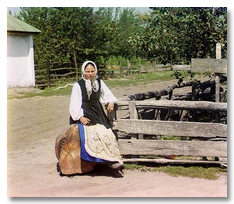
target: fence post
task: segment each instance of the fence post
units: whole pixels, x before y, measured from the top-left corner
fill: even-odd
[[[127,75],[129,75],[129,72],[131,65],[129,60],[127,60]]]
[[[145,65],[146,68],[145,69],[146,73],[148,73],[148,69],[149,61],[146,60]]]
[[[156,59],[154,59],[155,72],[157,72],[157,68]]]
[[[141,61],[139,57],[138,60],[139,64],[139,68],[138,71],[140,75],[141,73],[141,69],[142,65],[141,67]]]
[[[131,101],[130,103],[129,101],[129,109],[130,115],[130,119],[138,119],[138,115],[135,102]]]
[[[215,94],[216,92],[215,100],[216,102],[220,102],[220,80],[219,73],[215,73],[216,90]],[[221,59],[221,45],[222,44],[218,43],[216,45],[216,59]]]
[[[120,62],[120,77],[123,77],[123,73],[122,62],[120,60],[119,64]]]
[[[76,55],[74,51],[74,56],[75,70],[76,80],[77,82],[79,78],[78,75],[78,70],[77,66]]]
[[[50,73],[50,62],[48,58],[47,60],[47,81],[48,85],[47,85],[49,89],[51,86]]]
[[[113,77],[114,79],[114,74],[115,76],[114,72],[114,68],[112,62],[111,65],[110,64],[112,71],[110,72],[109,70],[109,73],[112,79]],[[107,68],[106,67],[106,63],[105,66],[105,71]]]
[[[215,100],[216,102],[220,102],[220,73],[215,73]],[[222,44],[218,43],[216,45],[216,59],[221,59],[221,45]],[[220,117],[219,117],[220,115],[218,111],[216,114],[216,122],[219,122],[220,121]]]
[[[130,102],[129,103],[129,109],[130,115],[130,119],[138,119],[138,113],[136,107],[136,103],[132,101]],[[138,134],[138,139],[143,139],[144,138],[143,134]],[[136,139],[133,135],[131,138],[132,139]]]

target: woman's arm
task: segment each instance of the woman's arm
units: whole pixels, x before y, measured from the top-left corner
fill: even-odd
[[[108,104],[107,109],[108,112],[112,112],[114,109],[114,103],[117,102],[117,99],[106,85],[101,79],[101,97],[100,99],[101,103],[106,103]]]
[[[101,95],[100,99],[101,103],[113,103],[117,102],[117,99],[106,85],[101,79]]]
[[[76,82],[73,86],[72,92],[71,96],[70,101],[69,111],[71,116],[74,121],[75,119],[75,121],[80,119],[84,114],[83,113],[83,109],[81,108],[82,102],[82,95],[80,85],[77,83]]]

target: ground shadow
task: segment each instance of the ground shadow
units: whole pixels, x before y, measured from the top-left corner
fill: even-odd
[[[96,164],[93,170],[89,172],[83,173],[79,173],[68,175],[66,175],[62,174],[61,169],[60,171],[59,163],[56,164],[57,170],[57,171],[61,177],[67,177],[84,176],[90,176],[92,177],[103,176],[117,178],[121,178],[123,177],[123,173],[110,169],[107,164]]]

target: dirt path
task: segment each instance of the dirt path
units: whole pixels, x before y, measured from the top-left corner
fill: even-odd
[[[195,179],[182,177],[174,177],[161,173],[126,170],[124,178],[114,178],[107,168],[97,168],[95,171],[85,175],[70,177],[60,177],[56,170],[56,165],[57,161],[54,151],[54,144],[56,136],[65,130],[68,126],[68,120],[69,116],[68,109],[70,100],[70,96],[59,96],[55,97],[36,97],[25,99],[11,99],[7,101],[8,105],[7,134],[8,139],[7,144],[8,152],[8,156],[7,160],[8,164],[8,197],[27,197],[31,196],[36,197],[97,197],[180,197],[223,197],[227,196],[227,175],[221,175],[218,180]],[[128,87],[127,89],[119,88],[111,89],[117,98],[127,95],[152,90],[159,90],[175,82],[174,80],[169,82],[157,82],[135,87]]]

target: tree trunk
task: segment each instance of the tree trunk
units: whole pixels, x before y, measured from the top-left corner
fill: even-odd
[[[59,161],[59,166],[61,173],[65,175],[69,175],[79,173],[84,173],[93,170],[95,164],[93,163],[81,160],[81,156],[80,152],[81,152],[80,142],[78,126],[76,125],[71,125],[64,133],[58,136],[57,135],[55,146],[55,152],[56,156]]]

